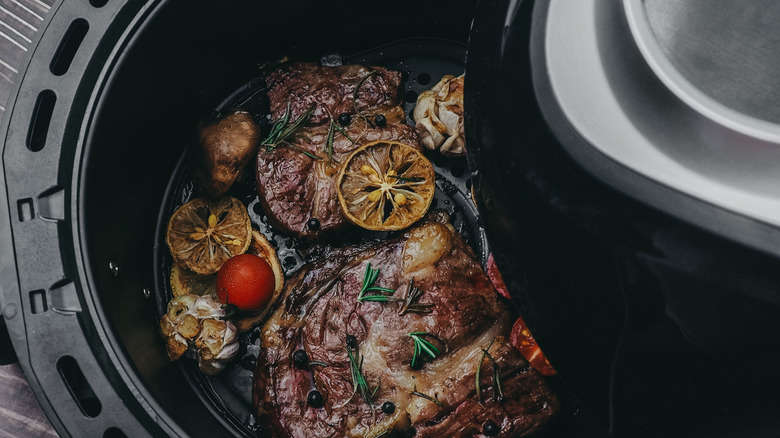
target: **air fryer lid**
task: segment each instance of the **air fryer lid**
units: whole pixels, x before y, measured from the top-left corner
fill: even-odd
[[[555,1],[550,2],[544,44],[535,68],[537,93],[550,97],[544,109],[547,119],[564,119],[578,138],[563,142],[569,154],[597,178],[639,200],[707,230],[773,254],[780,254],[780,129],[776,99],[780,89],[780,58],[775,49],[780,33],[774,24],[780,16],[780,9],[775,2],[764,0],[738,4],[724,1],[626,0],[619,2],[584,1],[571,5]]]
[[[719,84],[703,80],[703,71],[678,75],[708,101],[682,94],[680,84],[663,75],[675,66],[675,38],[686,39],[686,31],[710,29],[731,13],[725,2],[626,1],[620,2],[546,0],[507,2],[483,0],[476,11],[467,61],[466,132],[471,164],[479,170],[473,182],[490,244],[505,279],[520,289],[527,322],[558,371],[613,435],[636,437],[675,436],[775,436],[780,430],[777,398],[780,382],[773,365],[780,357],[780,272],[776,255],[780,249],[773,209],[776,201],[778,150],[769,127],[747,109],[772,99],[747,97],[742,107],[729,109],[741,115],[727,123],[713,105],[737,106],[714,89],[757,86],[762,80],[724,75]],[[746,35],[754,12],[751,5],[731,24]],[[743,54],[707,54],[727,65]],[[648,40],[671,49],[639,50]],[[772,65],[771,57],[753,65],[760,69]],[[727,8],[698,15],[695,8]],[[686,25],[685,20],[704,20],[699,27]],[[663,70],[657,67],[658,59],[668,59]]]

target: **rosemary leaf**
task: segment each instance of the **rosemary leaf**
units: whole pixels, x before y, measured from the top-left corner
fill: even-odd
[[[417,391],[417,387],[415,386],[413,392],[412,390],[411,394],[418,397],[423,398],[432,402],[439,406],[442,406],[441,402],[439,401],[437,397],[435,398],[421,392]]]
[[[406,295],[403,301],[404,303],[398,313],[399,315],[403,315],[407,313],[432,313],[431,307],[435,305],[431,303],[417,303],[417,300],[425,293],[413,285],[414,278],[411,278],[409,284]]]
[[[268,146],[272,145],[276,143],[279,135],[285,126],[288,122],[291,114],[291,101],[288,101],[287,107],[285,112],[281,119],[276,122],[272,127],[267,138],[263,141],[262,146]]]
[[[294,121],[286,128],[279,134],[279,138],[277,142],[283,141],[292,134],[300,128],[310,117],[316,108],[316,104],[312,104],[301,116]]]
[[[376,70],[372,70],[359,81],[354,91],[353,98],[353,104],[356,115],[362,118],[373,128],[374,126],[373,122],[370,121],[368,117],[361,112],[358,108],[357,102],[358,98],[358,94],[360,89],[367,79],[374,75],[378,73]]]
[[[476,382],[476,392],[477,398],[479,403],[481,403],[481,397],[480,376],[481,372],[482,364],[485,358],[488,354],[488,351],[491,347],[495,340],[495,338],[493,338],[487,348],[488,349],[482,349],[483,353],[477,367],[476,376],[475,378]]]
[[[397,298],[384,295],[365,295],[367,296],[363,296],[360,300],[362,302],[370,301],[379,302],[402,301],[401,300]]]
[[[327,367],[330,365],[326,363],[319,361],[310,361],[308,364],[308,366],[318,366]]]
[[[317,106],[313,103],[303,114],[287,126],[291,113],[291,105],[288,101],[288,107],[285,114],[281,120],[274,124],[268,137],[263,141],[262,145],[269,149],[275,148],[283,143],[292,149],[314,159],[321,159],[321,158],[297,146],[285,142],[287,138],[293,134],[308,120]]]
[[[374,411],[373,402],[373,398],[379,388],[379,384],[373,391],[369,389],[368,383],[362,371],[364,357],[360,354],[358,350],[347,345],[346,348],[350,362],[350,367],[353,384],[353,394],[358,393],[369,406],[373,414]]]
[[[288,147],[307,156],[316,160],[321,160],[322,158],[307,151],[299,146],[287,143],[283,143]]]
[[[326,141],[326,148],[328,159],[328,163],[332,163],[333,148],[334,134],[335,136],[334,123],[332,116],[330,119],[330,123]]]
[[[491,362],[493,369],[493,398],[498,401],[502,401],[504,396],[501,383],[499,366],[487,350],[483,350]]]
[[[346,138],[353,144],[355,144],[355,140],[352,139],[344,128],[338,125],[338,123],[332,122],[335,128],[336,129]]]
[[[386,295],[381,295],[377,294],[371,295],[363,295],[367,292],[371,292],[371,291],[388,293],[391,295],[396,291],[392,289],[374,286],[372,285],[377,279],[381,269],[372,269],[370,261],[366,269],[361,290],[358,296],[358,302],[371,301],[387,302],[390,301],[399,301],[399,299]]]
[[[411,361],[411,367],[415,368],[418,357],[425,353],[433,359],[436,359],[441,353],[439,349],[427,340],[422,337],[429,336],[436,337],[428,332],[413,332],[407,335],[412,338],[414,342],[414,350],[413,357]]]

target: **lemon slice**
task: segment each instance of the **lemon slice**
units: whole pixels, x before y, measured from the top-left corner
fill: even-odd
[[[435,188],[435,173],[432,163],[413,147],[400,142],[390,141],[377,141],[369,143],[353,152],[343,165],[337,180],[338,199],[345,217],[351,222],[365,229],[380,231],[391,231],[407,228],[425,215],[433,200]]]
[[[174,298],[187,294],[204,295],[211,294],[216,295],[216,274],[207,275],[199,274],[193,272],[176,264],[171,267],[170,282],[172,293]]]
[[[198,274],[215,274],[225,261],[234,256],[246,252],[251,242],[251,221],[244,205],[235,198],[225,196],[216,199],[198,198],[187,203],[176,210],[170,219],[167,227],[166,240],[175,263]]]

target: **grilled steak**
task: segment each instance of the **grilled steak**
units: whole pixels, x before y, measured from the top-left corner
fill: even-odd
[[[272,223],[286,234],[311,239],[340,230],[349,225],[339,207],[335,183],[341,164],[354,150],[369,142],[379,140],[396,140],[420,148],[416,131],[406,124],[403,110],[399,105],[400,73],[381,68],[352,65],[337,67],[326,67],[305,63],[295,63],[271,72],[266,80],[273,121],[281,119],[290,106],[290,121],[302,116],[311,105],[316,106],[306,124],[285,142],[274,148],[261,148],[257,160],[257,181],[261,204]],[[343,113],[342,121],[349,119],[343,132],[334,128],[332,132],[333,143],[330,157],[327,142],[332,117],[336,124]],[[386,118],[382,126],[373,122],[379,113]],[[316,159],[306,155],[303,151],[320,157]],[[308,225],[311,218],[317,219],[312,226]]]
[[[558,408],[559,402],[545,381],[507,341],[511,325],[508,314],[468,246],[449,224],[428,220],[398,238],[367,246],[335,249],[321,261],[307,266],[288,282],[272,316],[262,329],[262,346],[254,377],[254,401],[259,420],[274,427],[275,436],[305,437],[375,437],[390,433],[401,436],[434,437],[478,436],[488,419],[499,425],[501,437],[523,436],[539,429]],[[412,304],[432,306],[416,308],[430,312],[403,312],[405,301],[358,301],[369,263],[380,272],[373,286],[393,289],[393,298],[406,298],[411,283],[423,293]],[[440,351],[434,359],[420,351],[417,359],[423,366],[410,366],[416,351],[412,333],[418,333]],[[367,392],[355,387],[352,365],[361,365]],[[494,394],[494,365],[503,391],[503,402]],[[475,380],[481,359],[481,403],[477,398]],[[322,400],[306,401],[312,390],[319,391]],[[394,403],[394,411],[379,409],[387,401]],[[353,359],[348,355],[348,343],[353,342]],[[384,294],[388,292],[366,291],[364,295]]]

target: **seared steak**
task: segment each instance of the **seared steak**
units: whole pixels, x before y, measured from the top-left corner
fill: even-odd
[[[294,63],[270,73],[266,80],[273,121],[282,119],[289,104],[291,111],[290,120],[298,119],[313,104],[315,109],[305,125],[284,143],[274,148],[260,148],[257,161],[257,182],[261,203],[271,222],[283,232],[297,237],[314,238],[342,229],[349,224],[339,208],[335,183],[341,164],[355,149],[369,142],[379,140],[396,140],[420,148],[417,135],[413,128],[405,124],[403,110],[399,105],[400,74],[383,68],[354,65],[327,67],[304,63]],[[337,121],[342,113],[351,122],[342,127],[347,134],[334,128],[332,154],[329,160],[327,142],[331,119]],[[375,116],[381,114],[385,117],[384,127],[374,123]],[[301,151],[318,156],[320,160],[312,158]],[[315,226],[307,226],[312,218]],[[355,89],[360,86],[355,100]]]
[[[536,431],[558,410],[559,402],[545,381],[509,343],[510,317],[464,239],[449,225],[428,220],[398,238],[366,246],[335,249],[322,260],[306,266],[287,283],[275,310],[262,332],[262,346],[254,377],[254,401],[259,420],[274,427],[275,436],[304,437],[372,437],[390,433],[402,436],[435,437],[478,436],[489,419],[499,425],[501,437],[522,436]],[[403,312],[404,301],[358,301],[368,264],[380,272],[373,286],[394,289],[393,298],[403,298],[409,293],[410,281],[423,293],[415,302],[431,312]],[[410,366],[415,352],[414,333],[419,333],[440,351],[434,359],[422,351],[418,356],[421,366]],[[368,397],[355,389],[351,364],[361,363]],[[497,368],[503,390],[503,401],[494,396],[493,366]],[[322,394],[322,408],[306,400],[313,389]],[[475,379],[482,358],[480,402],[477,398]],[[389,400],[396,409],[388,413],[379,408]],[[301,364],[299,350],[304,350],[309,365]],[[350,348],[354,361],[347,355],[350,341],[357,348]],[[388,293],[367,291],[363,296]],[[489,349],[489,358],[481,349]]]

